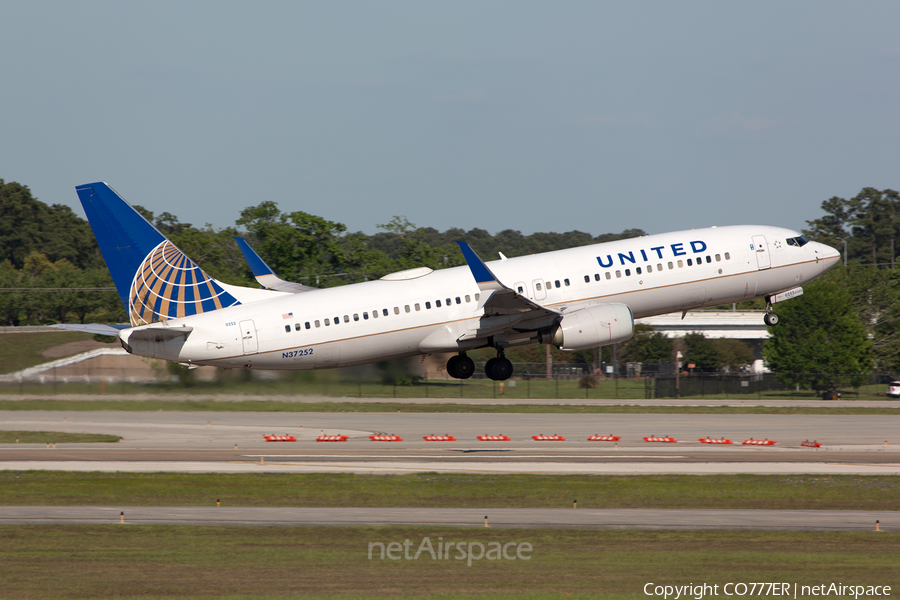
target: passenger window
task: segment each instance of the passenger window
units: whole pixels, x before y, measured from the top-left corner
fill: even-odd
[[[678,260],[677,263],[678,268],[682,268],[684,265],[682,260]]]
[[[569,286],[570,284],[570,282],[568,278],[564,279],[564,284],[565,286]]]
[[[475,301],[478,302],[480,299],[480,293],[476,293],[474,296]]]
[[[411,311],[411,309],[409,305],[405,305],[404,309],[406,313],[412,312]]]
[[[320,322],[319,320],[315,320],[314,323],[316,328],[319,328],[320,326]]]
[[[517,286],[517,292],[520,294],[522,294],[524,291],[522,286]]]
[[[348,323],[349,321],[349,317],[348,315],[344,315],[343,318],[344,323]]]
[[[646,268],[648,273],[652,273],[653,268],[652,265],[647,265],[647,267]]]
[[[725,261],[730,260],[730,254],[729,252],[725,252],[724,255]]]
[[[285,331],[288,333],[290,333],[291,329],[290,325],[285,325]]]
[[[414,305],[415,311],[420,311],[421,309],[421,307],[419,303],[415,303]]]
[[[590,281],[590,277],[589,275],[585,275],[584,277],[584,281],[585,283],[589,283]]]
[[[621,278],[621,271],[617,270],[615,273],[617,278]]]
[[[711,256],[707,255],[706,258],[706,263],[711,263],[712,261],[712,260]]]
[[[663,271],[663,267],[661,263],[657,264],[657,271]]]
[[[400,313],[399,307],[397,307],[395,306],[393,310],[395,315],[399,315]]]
[[[446,301],[446,306],[451,306],[452,302],[450,298],[446,298],[445,303]]]
[[[436,308],[440,308],[441,306],[441,300],[436,300],[435,302],[435,306]]]
[[[641,267],[636,267],[635,271],[639,276],[642,272],[642,271]]]
[[[362,315],[364,320],[368,320],[369,317],[368,312],[363,312]]]
[[[688,266],[693,266],[693,263],[691,258],[687,258],[689,259],[686,259],[687,265]]]
[[[470,302],[470,297],[469,295],[465,295],[465,302],[468,303]]]
[[[674,267],[672,262],[668,262],[667,265],[669,270],[672,270]]]
[[[630,269],[625,269],[625,276],[630,276],[631,274],[631,273]]]
[[[460,297],[456,297],[455,300],[458,305],[462,303]]]
[[[716,262],[720,262],[721,260],[721,256],[720,254],[716,254],[715,257]]]
[[[609,272],[605,272],[605,276],[607,280],[610,280],[611,278],[611,273]]]
[[[305,322],[305,327],[307,330],[311,329],[311,325],[310,322]]]
[[[389,314],[388,309],[384,308],[383,310],[382,308],[383,316],[388,316]]]
[[[535,284],[537,291],[541,291],[542,289],[542,285],[541,283],[537,283]]]
[[[295,331],[299,331],[301,329],[301,325],[298,321],[298,323],[295,323]]]
[[[359,321],[359,315],[358,313],[354,313],[353,318],[354,321]]]
[[[330,320],[329,318],[325,318],[324,321],[325,326],[330,326]]]
[[[427,309],[431,309],[431,303],[430,301],[426,301],[425,304],[425,308]]]
[[[334,319],[334,324],[336,325],[340,323],[340,317],[338,316],[337,315]]]
[[[552,282],[548,281],[546,283],[546,287],[548,291],[552,288]]]
[[[599,274],[595,274],[594,277],[595,281],[598,281],[599,283],[600,279],[601,279]]]
[[[373,318],[378,318],[379,313],[377,309],[375,310],[373,310],[372,315]]]

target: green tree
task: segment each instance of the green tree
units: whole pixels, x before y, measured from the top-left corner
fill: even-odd
[[[769,367],[784,384],[801,386],[808,389],[835,391],[842,384],[858,385],[871,371],[871,344],[864,326],[854,309],[851,296],[846,287],[820,280],[812,283],[804,288],[804,295],[784,304],[779,310],[781,320],[778,326],[770,329],[771,337],[765,344],[763,352]]]
[[[618,349],[618,360],[625,362],[650,362],[673,361],[673,340],[655,331],[652,326],[643,324],[635,324],[633,337],[620,345]]]
[[[716,352],[719,371],[720,370],[728,369],[729,371],[736,372],[752,364],[755,360],[755,355],[749,346],[741,340],[728,338],[719,338],[710,340]]]
[[[822,203],[822,209],[827,214],[818,219],[807,221],[808,229],[804,231],[811,239],[840,248],[846,239],[848,261],[863,264],[894,266],[897,252],[897,241],[900,237],[900,194],[892,189],[878,190],[874,188],[865,188],[858,194],[849,200],[837,197],[833,197]]]
[[[710,339],[706,338],[704,334],[700,333],[688,333],[682,339],[685,348],[684,355],[682,362],[683,365],[694,364],[693,371],[706,372],[714,372],[719,370],[719,357],[715,347]]]

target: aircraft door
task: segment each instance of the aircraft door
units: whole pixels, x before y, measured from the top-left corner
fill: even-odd
[[[242,336],[243,352],[245,355],[250,354],[255,354],[258,350],[258,343],[254,320],[246,320],[240,322],[241,332]]]
[[[752,238],[752,248],[756,254],[759,270],[767,269],[771,267],[771,259],[766,239],[764,235],[754,235]]]
[[[542,300],[546,298],[546,291],[544,287],[545,283],[542,279],[535,279],[532,284],[534,296],[533,297],[534,300]]]

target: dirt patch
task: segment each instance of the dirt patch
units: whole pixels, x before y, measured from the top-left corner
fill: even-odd
[[[96,341],[92,339],[75,341],[47,348],[40,351],[41,355],[46,358],[57,358],[69,356],[96,349],[112,347],[111,344]]]

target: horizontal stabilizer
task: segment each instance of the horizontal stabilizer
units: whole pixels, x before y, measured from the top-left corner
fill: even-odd
[[[57,329],[89,333],[97,335],[103,335],[116,337],[121,330],[131,327],[131,325],[125,324],[115,324],[111,325],[107,324],[56,324],[49,326]]]
[[[249,245],[243,238],[237,237],[233,237],[245,258],[257,282],[264,288],[275,291],[297,293],[311,291],[317,288],[283,280],[276,276],[274,272]]]
[[[128,335],[127,340],[130,344],[136,341],[162,342],[187,336],[194,329],[190,326],[176,327],[152,326],[133,329]]]

